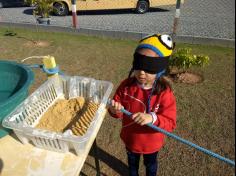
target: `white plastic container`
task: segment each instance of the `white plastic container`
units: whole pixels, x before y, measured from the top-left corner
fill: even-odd
[[[105,107],[108,99],[113,87],[112,83],[105,81],[96,80],[91,78],[76,76],[71,77],[67,76],[60,76],[61,79],[50,79],[43,84],[31,95],[26,99],[8,116],[3,120],[2,125],[13,130],[22,143],[30,143],[37,147],[45,149],[50,150],[61,152],[68,152],[71,148],[78,155],[85,149],[86,143],[91,136],[97,135],[97,131],[93,132],[97,124],[96,122],[102,119],[106,110]],[[99,103],[99,107],[85,135],[81,136],[76,136],[71,133],[59,133],[35,128],[43,114],[59,99],[68,99],[77,97],[81,97],[80,96],[93,101]]]

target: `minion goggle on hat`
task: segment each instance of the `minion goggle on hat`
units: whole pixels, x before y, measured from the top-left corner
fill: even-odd
[[[168,60],[171,55],[174,48],[174,45],[172,39],[169,35],[165,35],[155,34],[154,35],[148,36],[142,39],[139,43],[136,49],[134,54],[133,67],[134,70],[143,70],[148,73],[155,74],[160,72],[164,70],[168,67]],[[141,49],[145,49],[143,48],[149,49],[153,51],[157,54],[157,57],[152,57],[140,54],[138,51]]]

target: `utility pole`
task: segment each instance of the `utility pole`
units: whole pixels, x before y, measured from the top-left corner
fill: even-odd
[[[177,30],[178,22],[179,22],[180,12],[181,0],[177,0],[176,5],[176,11],[174,20],[173,29],[172,38],[174,42],[175,40]]]
[[[73,26],[76,30],[78,28],[77,23],[77,17],[76,4],[76,0],[71,0],[72,4],[72,18]]]

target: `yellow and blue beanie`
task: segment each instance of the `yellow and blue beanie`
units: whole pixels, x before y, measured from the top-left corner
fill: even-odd
[[[163,70],[165,70],[168,66],[168,60],[171,55],[173,51],[174,45],[172,39],[169,35],[163,34],[165,35],[157,34],[153,34],[155,35],[148,36],[140,40],[140,41],[136,49],[134,54],[133,69],[136,70],[143,70],[149,73],[158,73]],[[152,57],[143,55],[138,52],[138,50],[143,49],[145,48],[149,49],[155,52],[158,56],[156,57]]]

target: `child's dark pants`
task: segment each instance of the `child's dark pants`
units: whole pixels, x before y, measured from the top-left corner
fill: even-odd
[[[147,154],[143,154],[144,164],[146,168],[146,176],[156,176],[157,174],[157,170],[158,166],[157,157],[158,152],[154,152],[156,153]],[[129,171],[129,175],[132,176],[138,176],[139,164],[141,154],[137,153],[133,153],[133,152],[127,150],[128,159]]]

